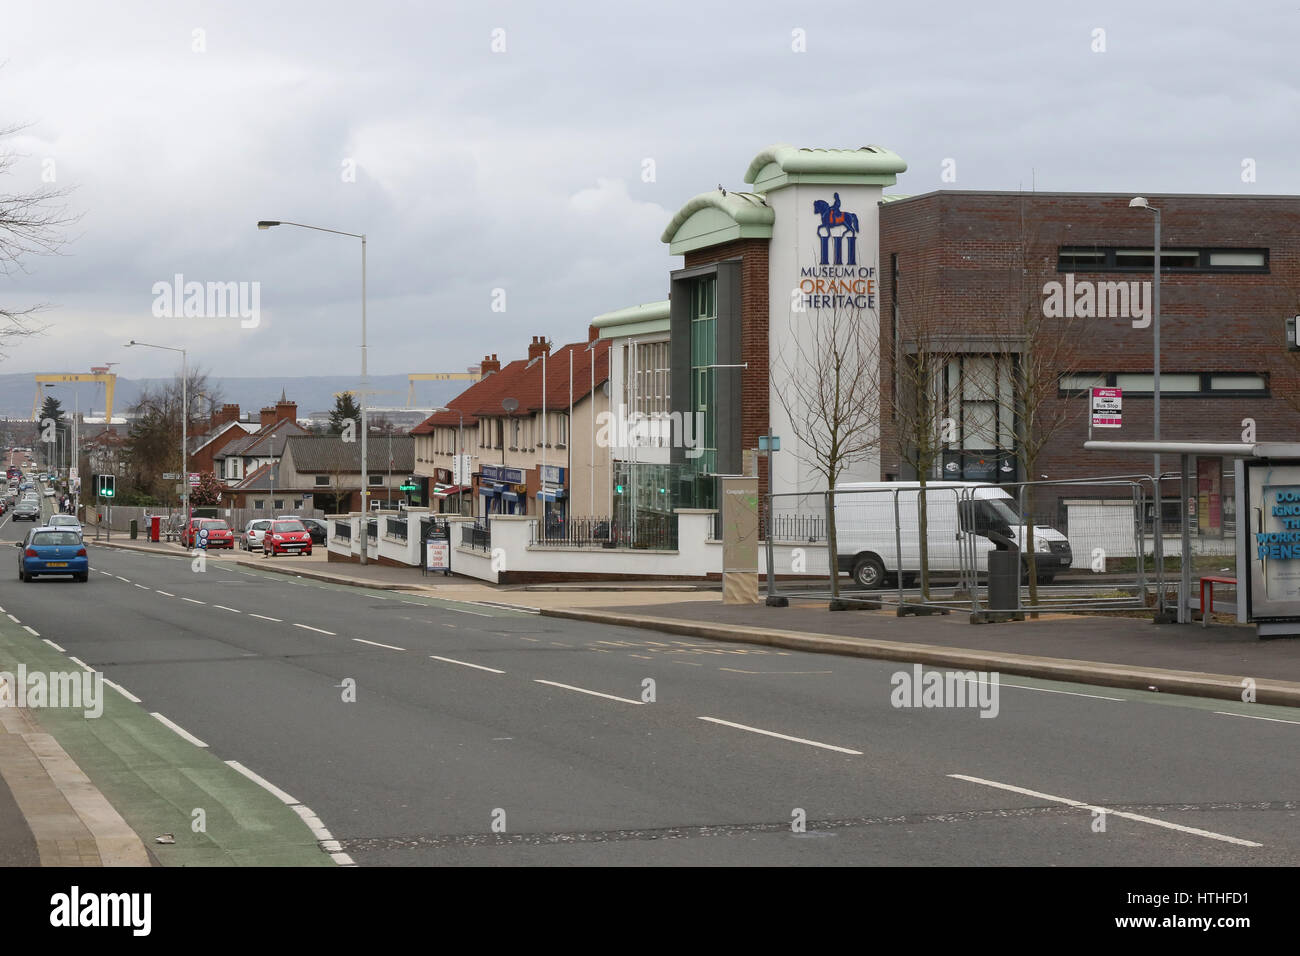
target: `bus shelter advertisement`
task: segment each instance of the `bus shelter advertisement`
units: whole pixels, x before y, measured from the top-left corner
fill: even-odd
[[[1296,633],[1300,633],[1300,461],[1242,461],[1237,466],[1245,471],[1247,480],[1237,486],[1247,500],[1238,504],[1246,526],[1239,531],[1239,572],[1249,568],[1247,579],[1249,621],[1263,622],[1294,621]]]

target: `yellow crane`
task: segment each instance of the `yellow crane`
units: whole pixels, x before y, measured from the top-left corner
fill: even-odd
[[[420,381],[465,381],[476,382],[482,379],[481,368],[475,365],[465,372],[421,373],[411,373],[408,377],[408,392],[407,407],[413,406],[415,401],[415,382]]]
[[[93,367],[91,373],[41,373],[35,375],[36,389],[32,414],[33,421],[37,420],[43,399],[42,388],[43,384],[51,384],[75,382],[92,382],[105,385],[105,422],[111,422],[113,409],[116,374],[108,371],[108,366]]]

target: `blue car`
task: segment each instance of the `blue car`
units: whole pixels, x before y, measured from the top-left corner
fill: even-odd
[[[71,575],[76,581],[84,583],[89,580],[89,566],[87,550],[79,531],[68,528],[41,526],[30,531],[25,542],[20,543],[16,546],[22,549],[19,560],[18,576],[21,581],[28,582],[39,575]]]

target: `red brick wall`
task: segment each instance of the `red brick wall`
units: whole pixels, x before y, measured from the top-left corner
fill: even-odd
[[[742,449],[757,449],[759,436],[766,434],[769,427],[769,383],[770,379],[768,341],[769,309],[768,280],[770,239],[742,239],[685,254],[685,268],[693,268],[735,258],[741,258],[741,310],[742,314],[741,361],[748,366],[741,371],[743,404],[742,423]],[[759,459],[760,488],[766,488],[767,472],[766,459]]]
[[[1180,398],[1162,390],[1161,437],[1166,440],[1241,441],[1242,418],[1254,418],[1259,441],[1300,441],[1300,417],[1285,397],[1300,398],[1299,366],[1285,350],[1284,320],[1300,310],[1300,197],[1149,196],[1162,212],[1162,248],[1269,248],[1268,274],[1162,273],[1161,316],[1162,374],[1221,370],[1268,374],[1270,399]],[[1129,194],[1037,194],[940,192],[881,207],[881,302],[884,408],[892,398],[891,333],[894,293],[889,257],[898,252],[903,271],[926,275],[926,292],[950,327],[978,334],[1007,308],[1012,270],[1019,262],[1020,235],[1028,235],[1045,280],[1065,281],[1056,270],[1057,250],[1066,244],[1151,248],[1155,218],[1148,211],[1128,208]],[[1152,369],[1152,328],[1134,329],[1129,319],[1078,319],[1081,342],[1078,371],[1149,373]],[[1083,399],[1073,399],[1079,413],[1047,447],[1037,469],[1053,478],[1150,471],[1151,461],[1135,455],[1105,456],[1082,449],[1088,431]],[[1094,438],[1144,440],[1152,438],[1152,399],[1124,396],[1124,427],[1096,432]],[[891,415],[885,414],[882,471],[895,473],[901,469]],[[1151,274],[1078,271],[1077,279],[1145,281]],[[1063,401],[1053,399],[1045,412],[1055,416]]]

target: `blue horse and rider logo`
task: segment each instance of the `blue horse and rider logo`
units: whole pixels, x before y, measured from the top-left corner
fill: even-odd
[[[859,230],[858,214],[841,210],[840,195],[835,191],[832,203],[819,199],[813,203],[813,212],[821,217],[821,223],[817,228],[820,250],[820,265],[856,265],[856,241]],[[847,245],[847,260],[844,258]]]

